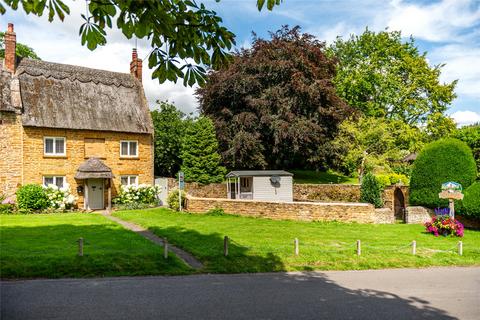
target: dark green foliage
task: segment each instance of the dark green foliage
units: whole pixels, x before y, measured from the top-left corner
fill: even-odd
[[[472,155],[471,149],[463,142],[452,138],[438,140],[429,144],[420,152],[413,166],[410,184],[410,203],[413,205],[420,205],[432,208],[439,207],[446,207],[449,200],[439,199],[438,195],[441,191],[441,185],[446,182],[453,181],[462,184],[464,189],[471,185],[475,180],[477,173],[475,161]]]
[[[233,63],[227,68],[209,74],[206,86],[197,91],[201,113],[211,118],[214,122],[223,162],[226,166],[238,169],[269,168],[320,168],[326,161],[330,154],[326,144],[336,135],[338,124],[351,114],[351,110],[342,99],[338,97],[332,82],[335,75],[335,60],[326,57],[324,43],[316,40],[314,36],[301,33],[299,27],[291,29],[285,27],[272,34],[270,40],[255,38],[251,49],[243,50],[235,54]]]
[[[475,182],[464,191],[463,208],[464,206],[465,212],[466,214],[480,218],[480,182]]]
[[[18,189],[16,193],[17,199],[17,204],[18,208],[22,209],[33,210],[39,210],[46,209],[48,205],[48,199],[44,189],[42,186],[34,184],[29,184],[22,186]]]
[[[179,211],[180,205],[179,193],[179,189],[174,189],[168,194],[167,201],[168,207],[173,210],[178,211]],[[181,193],[182,199],[181,198],[182,204],[182,208],[185,208],[186,198],[186,194],[182,189]]]
[[[218,143],[215,134],[215,130],[212,121],[206,117],[200,117],[187,128],[182,145],[181,155],[182,165],[181,169],[185,174],[185,181],[190,182],[198,182],[202,184],[206,184],[223,181],[226,171],[224,167],[220,166],[221,158],[218,152]]]
[[[475,124],[477,125],[467,126],[462,128],[458,130],[454,137],[466,143],[472,150],[477,166],[477,172],[480,176],[480,124]]]
[[[182,142],[187,126],[191,123],[191,119],[187,117],[172,104],[165,102],[161,102],[157,101],[157,108],[151,112],[154,129],[154,147],[155,145],[154,154],[155,175],[169,177],[174,177],[180,169],[181,163],[180,155]]]
[[[16,47],[16,54],[18,57],[35,59],[36,60],[41,60],[31,47],[28,46],[17,42]],[[0,32],[0,58],[4,58],[5,51],[4,46],[4,32]]]
[[[227,64],[231,57],[229,52],[235,43],[235,35],[222,26],[222,20],[215,11],[207,9],[204,4],[189,0],[135,1],[103,0],[87,1],[87,12],[80,13],[83,23],[80,28],[81,43],[92,50],[107,43],[107,30],[114,28],[120,29],[126,38],[146,39],[152,48],[148,60],[149,67],[154,69],[152,77],[162,83],[168,80],[175,82],[179,79],[183,79],[183,84],[191,86],[197,83],[201,85],[205,82],[206,71],[205,67],[210,67],[216,69]],[[27,1],[11,0],[0,1],[0,14],[4,14],[7,6],[16,11],[20,6],[25,13],[40,16],[47,12],[50,23],[57,17],[62,21],[71,13],[64,0],[31,0]],[[270,11],[276,5],[280,4],[281,0],[257,0],[257,6],[260,11],[265,5]]]
[[[13,205],[9,204],[1,204],[0,202],[0,214],[13,214],[15,209],[15,207]]]
[[[367,173],[362,180],[361,189],[361,193],[360,197],[362,202],[369,203],[373,204],[377,209],[383,206],[383,202],[381,196],[381,189],[379,183],[373,174]]]

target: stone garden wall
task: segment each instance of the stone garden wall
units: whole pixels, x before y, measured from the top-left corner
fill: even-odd
[[[434,215],[434,211],[431,209],[420,206],[408,206],[406,212],[406,217],[405,222],[409,224],[422,224],[431,219]]]
[[[219,208],[223,209],[226,213],[252,217],[259,217],[277,220],[321,221],[336,221],[366,223],[373,223],[377,222],[375,210],[373,205],[361,203],[329,203],[307,202],[280,202],[224,199],[218,198],[198,198],[189,196],[186,208],[189,212],[198,213],[205,213],[213,209]]]

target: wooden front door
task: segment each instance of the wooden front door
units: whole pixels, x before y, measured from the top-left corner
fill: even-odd
[[[104,179],[88,179],[88,208],[93,210],[100,209],[104,209]]]

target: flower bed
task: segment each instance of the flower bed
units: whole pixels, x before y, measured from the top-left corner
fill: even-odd
[[[462,223],[455,219],[448,216],[448,210],[444,210],[440,212],[440,210],[436,210],[436,213],[441,213],[432,218],[431,221],[425,223],[426,231],[435,235],[436,236],[442,235],[445,236],[454,236],[463,237],[464,233],[464,227]]]

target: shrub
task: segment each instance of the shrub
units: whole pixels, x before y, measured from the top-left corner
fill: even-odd
[[[49,203],[46,193],[43,187],[39,185],[33,184],[29,184],[22,186],[18,189],[16,194],[17,196],[17,202],[18,208],[28,210],[42,210],[47,208]]]
[[[48,207],[55,210],[59,210],[64,211],[73,208],[76,202],[76,197],[71,194],[69,184],[65,184],[65,186],[61,188],[53,184],[51,184],[45,187],[45,192],[48,199]]]
[[[120,211],[125,210],[137,210],[142,209],[153,208],[157,206],[157,204],[145,204],[132,202],[132,203],[121,204],[117,204],[115,205],[115,209]]]
[[[449,138],[439,140],[428,144],[419,154],[413,165],[412,174],[410,184],[410,203],[413,205],[419,205],[434,208],[448,205],[448,200],[444,199],[439,199],[438,194],[441,190],[441,184],[451,180],[460,183],[465,188],[471,185],[477,176],[475,160],[469,147],[464,143],[456,139]]]
[[[381,192],[380,185],[374,175],[368,172],[362,179],[361,190],[361,194],[360,196],[361,202],[371,203],[377,208],[382,207],[383,203],[381,196]]]
[[[169,194],[167,198],[168,207],[173,210],[178,211],[179,211],[179,189],[173,189]],[[185,206],[186,200],[186,194],[182,189],[181,193],[182,201],[182,208],[186,207]]]
[[[0,206],[0,214],[11,214],[15,213],[16,210],[15,205],[16,204],[14,199],[12,198],[10,198],[0,197],[2,200]]]
[[[154,186],[143,184],[139,185],[121,186],[120,192],[118,196],[114,200],[114,204],[130,204],[134,203],[143,204],[158,204],[159,200],[158,196],[162,189],[158,186]]]
[[[407,176],[403,174],[394,173],[390,173],[388,174],[380,174],[375,176],[380,185],[381,190],[382,190],[386,187],[391,185],[398,184],[408,185],[409,184],[409,180]]]
[[[478,217],[480,218],[480,182],[475,182],[464,191],[464,195],[463,204],[464,210],[467,215]]]
[[[446,235],[463,237],[464,233],[464,226],[457,219],[453,219],[446,215],[442,215],[440,216],[436,216],[431,219],[432,220],[424,224],[427,232],[435,235],[436,236],[441,235],[448,236]]]

